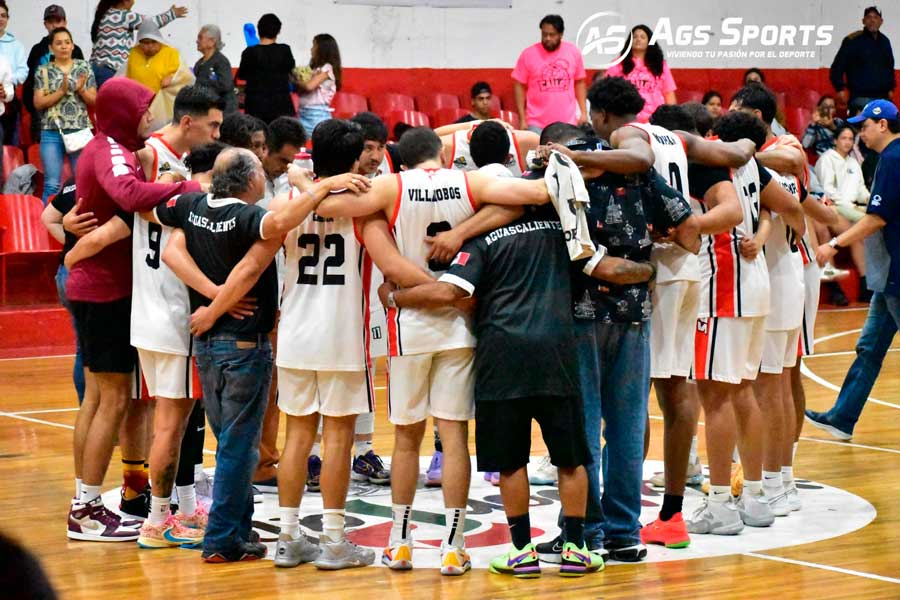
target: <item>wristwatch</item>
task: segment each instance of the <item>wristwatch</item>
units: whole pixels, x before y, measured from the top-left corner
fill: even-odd
[[[828,243],[829,246],[834,249],[839,249],[840,247],[838,243],[838,239],[837,237],[833,237]]]
[[[387,297],[387,300],[388,308],[397,308],[397,305],[395,299],[395,291],[390,291]]]

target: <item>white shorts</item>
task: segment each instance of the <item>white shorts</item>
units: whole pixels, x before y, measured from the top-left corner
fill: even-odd
[[[805,294],[805,305],[799,345],[799,357],[814,354],[814,330],[820,297],[821,273],[816,263],[814,262],[804,266]]]
[[[798,347],[802,327],[791,330],[784,330],[766,331],[762,360],[761,372],[769,374],[781,374],[784,369],[796,366],[798,357]]]
[[[141,373],[145,384],[147,395],[154,398],[158,397],[175,399],[188,398],[198,399],[203,397],[196,362],[189,357],[137,348]]]
[[[650,334],[651,362],[651,378],[660,378],[664,379],[676,376],[686,377],[690,375],[692,364],[695,332],[699,307],[700,286],[698,282],[686,281],[674,281],[666,284],[657,284],[653,293]]]
[[[319,413],[325,416],[337,417],[362,414],[372,411],[374,396],[374,389],[365,371],[320,371],[293,369],[278,366],[277,371],[278,399],[277,404],[281,411],[291,416],[303,416]]]
[[[696,321],[693,379],[738,384],[743,380],[755,380],[760,368],[765,338],[765,316],[736,318],[722,317],[701,318]]]
[[[423,421],[429,416],[450,420],[461,421],[474,419],[474,348],[461,348],[433,353],[390,357],[388,363],[388,396],[389,419],[394,425],[409,425]]]

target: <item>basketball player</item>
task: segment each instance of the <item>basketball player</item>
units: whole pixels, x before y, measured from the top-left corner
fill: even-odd
[[[390,309],[388,317],[390,364],[389,395],[390,420],[395,426],[395,447],[392,463],[393,524],[389,544],[382,556],[382,562],[394,570],[412,568],[411,515],[418,470],[418,456],[428,414],[436,419],[444,448],[444,480],[454,484],[443,486],[447,533],[442,542],[442,575],[461,575],[472,567],[465,549],[462,528],[465,519],[470,473],[467,421],[473,417],[472,388],[473,339],[466,315],[450,308],[431,311]],[[453,227],[473,214],[482,203],[546,203],[549,199],[544,181],[498,179],[478,173],[468,173],[443,169],[441,139],[429,128],[415,128],[405,133],[398,146],[403,162],[411,168],[396,175],[377,177],[365,195],[340,194],[326,199],[316,210],[321,217],[350,217],[382,212],[392,228],[401,254],[432,274],[444,272],[450,266],[426,259],[428,248],[425,237]]]
[[[770,302],[768,270],[757,239],[761,211],[768,210],[781,214],[788,224],[802,229],[804,222],[800,204],[782,189],[755,159],[732,172],[714,170],[699,174],[691,195],[704,201],[703,211],[707,209],[707,193],[730,178],[741,203],[743,221],[728,233],[705,237],[701,265],[701,301],[695,339],[694,374],[706,420],[706,435],[710,474],[709,497],[686,524],[689,533],[738,534],[745,526],[769,526],[775,519],[762,494],[761,473],[761,418],[752,387],[760,366],[765,338],[765,324]],[[739,112],[731,112],[718,120],[712,132],[722,141],[750,139],[760,147],[765,143],[765,127],[759,119]],[[730,479],[732,456],[739,435],[745,479],[741,497],[736,506],[732,500]],[[740,248],[750,244],[756,252]]]
[[[470,141],[475,129],[483,123],[493,122],[491,121],[474,121],[468,124],[440,128],[439,132],[454,128],[452,133],[441,135],[444,152],[446,158],[445,167],[466,171],[472,171],[478,168],[471,154]],[[527,171],[526,158],[528,152],[536,149],[539,142],[539,136],[533,132],[508,129],[508,125],[493,121],[506,129],[510,144],[509,153],[503,163],[517,178]]]

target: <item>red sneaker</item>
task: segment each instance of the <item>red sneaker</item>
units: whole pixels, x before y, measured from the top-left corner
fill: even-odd
[[[671,520],[665,521],[658,519],[649,524],[644,526],[641,530],[641,539],[644,544],[660,544],[670,548],[684,548],[690,545],[690,539],[681,511],[672,516]]]

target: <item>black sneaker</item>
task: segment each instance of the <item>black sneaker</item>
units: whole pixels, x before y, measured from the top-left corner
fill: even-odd
[[[221,552],[210,552],[204,551],[201,556],[205,562],[214,564],[223,563],[259,560],[265,557],[267,552],[266,546],[259,542],[247,542],[240,545],[233,550]]]
[[[603,547],[608,553],[609,559],[624,562],[638,562],[644,559],[647,555],[647,549],[645,545],[639,543],[632,545],[622,545],[611,542],[606,542]]]
[[[147,519],[149,513],[151,493],[151,488],[148,484],[141,494],[131,499],[124,499],[125,486],[123,485],[120,494],[120,499],[119,510],[123,515],[137,519],[143,520]]]
[[[320,492],[320,478],[322,461],[320,457],[311,454],[308,458],[307,489],[310,492]]]
[[[830,303],[836,306],[849,306],[849,301],[839,284],[835,281],[826,282],[826,286],[829,292],[830,298]]]
[[[561,556],[563,547],[563,542],[561,536],[558,535],[556,538],[551,541],[537,544],[536,549],[540,560],[548,563],[561,564],[563,560]]]

